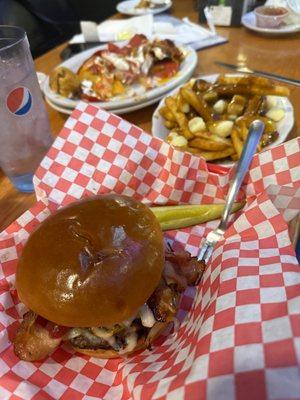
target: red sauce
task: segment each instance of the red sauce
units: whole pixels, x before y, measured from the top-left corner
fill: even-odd
[[[162,60],[151,67],[150,74],[157,77],[162,78],[169,78],[173,76],[178,72],[180,64],[176,62],[171,60]]]

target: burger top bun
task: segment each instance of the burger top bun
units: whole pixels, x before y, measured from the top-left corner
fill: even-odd
[[[134,315],[150,296],[158,284],[162,273],[164,262],[164,250],[162,233],[159,223],[149,208],[143,204],[128,197],[111,194],[86,199],[72,204],[60,210],[45,220],[30,236],[24,248],[17,267],[16,286],[21,301],[34,312],[57,324],[72,327],[91,327],[102,326],[107,327],[120,322]]]

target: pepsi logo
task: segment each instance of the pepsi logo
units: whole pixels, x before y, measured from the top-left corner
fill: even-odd
[[[18,116],[22,116],[28,113],[30,110],[32,106],[32,96],[28,88],[24,87],[17,87],[10,92],[7,97],[6,102],[8,110],[13,114]]]

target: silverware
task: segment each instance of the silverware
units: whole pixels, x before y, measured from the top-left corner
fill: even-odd
[[[223,236],[227,227],[230,214],[236,197],[245,176],[248,171],[250,164],[255,153],[262,134],[264,130],[264,124],[261,120],[256,120],[251,123],[246,141],[240,158],[237,164],[234,178],[231,184],[227,197],[221,220],[217,228],[208,234],[200,250],[198,257],[198,261],[203,261],[207,263],[211,256],[215,245]]]
[[[219,61],[216,61],[215,64],[223,67],[243,73],[248,74],[258,75],[269,78],[286,83],[298,86],[300,86],[300,80],[285,77],[280,75],[262,71],[258,70],[250,69],[248,67],[244,66],[240,66],[232,64]]]

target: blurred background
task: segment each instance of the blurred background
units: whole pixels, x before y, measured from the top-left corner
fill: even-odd
[[[80,32],[79,21],[93,21],[99,23],[115,13],[117,3],[121,0],[0,0],[0,25],[13,25],[23,27],[27,33],[30,44],[33,57],[39,56],[56,46],[69,39],[76,33]],[[194,9],[199,9],[200,13],[200,22],[206,22],[202,11],[206,5],[219,4],[221,0],[193,0],[194,5]],[[228,0],[234,9],[241,8],[244,1],[253,8],[264,3],[266,0]],[[183,3],[187,0],[179,0]]]
[[[79,21],[85,20],[99,22],[114,14],[116,5],[120,0],[0,0],[0,25],[14,25],[23,27],[26,31],[31,47],[33,58],[42,54],[61,43],[70,38],[76,33],[80,33]]]

